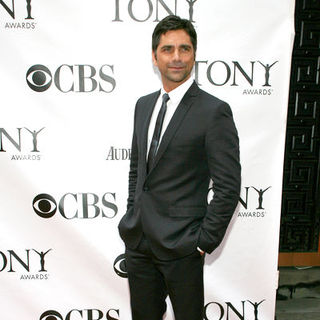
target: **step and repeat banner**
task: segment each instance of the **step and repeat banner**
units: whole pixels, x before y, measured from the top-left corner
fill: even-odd
[[[275,298],[277,283],[277,262],[286,115],[293,36],[294,0],[95,0],[87,1],[65,0],[0,0],[0,82],[1,93],[0,140],[0,318],[8,320],[127,320],[131,319],[123,244],[118,234],[117,225],[126,208],[127,186],[134,107],[137,98],[160,88],[159,76],[151,63],[151,35],[156,23],[169,14],[176,14],[193,22],[198,33],[198,49],[193,76],[201,88],[231,104],[240,138],[242,173],[241,197],[225,239],[214,253],[205,258],[205,320],[274,320]],[[170,307],[164,319],[174,319]],[[208,197],[213,195],[208,186]]]

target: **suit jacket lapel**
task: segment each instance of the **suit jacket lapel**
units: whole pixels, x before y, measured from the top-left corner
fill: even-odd
[[[169,123],[167,128],[162,137],[155,159],[153,167],[150,172],[155,168],[159,160],[162,156],[172,138],[182,122],[184,118],[194,101],[199,89],[195,81],[188,90],[181,101],[174,113]]]

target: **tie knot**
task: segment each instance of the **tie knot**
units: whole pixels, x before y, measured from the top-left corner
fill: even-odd
[[[163,103],[166,103],[170,98],[168,94],[166,93],[164,93],[162,97],[162,98]]]

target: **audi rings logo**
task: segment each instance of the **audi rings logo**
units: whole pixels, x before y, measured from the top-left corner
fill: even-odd
[[[113,266],[115,273],[119,276],[123,278],[127,278],[127,271],[125,258],[125,254],[120,254],[115,260]]]
[[[28,86],[33,90],[37,92],[41,92],[45,91],[51,86],[52,80],[52,75],[50,71],[46,66],[38,64],[38,65],[31,66],[27,72],[26,79]]]

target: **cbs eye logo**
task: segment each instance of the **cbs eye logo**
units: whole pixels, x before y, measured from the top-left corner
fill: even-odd
[[[127,278],[127,271],[125,258],[125,254],[120,254],[115,260],[113,266],[115,273],[119,276],[123,278]]]
[[[33,207],[35,211],[40,217],[45,218],[49,218],[53,217],[57,210],[57,204],[54,198],[51,196],[47,194],[40,194],[34,198],[33,203]]]
[[[26,80],[29,87],[33,90],[37,92],[41,92],[45,91],[51,86],[52,80],[52,76],[51,72],[46,66],[42,65],[35,65],[31,67],[30,67],[26,75]]]
[[[74,309],[70,311],[64,316],[63,316],[58,312],[54,310],[49,310],[45,312],[40,316],[39,320],[80,320],[78,319],[87,320],[97,320],[101,319],[112,320],[119,320],[120,313],[120,309],[109,309],[105,312],[98,309],[85,309],[81,310],[77,309]]]
[[[45,312],[41,315],[39,320],[64,320],[60,313],[57,312],[53,310],[50,310]]]

